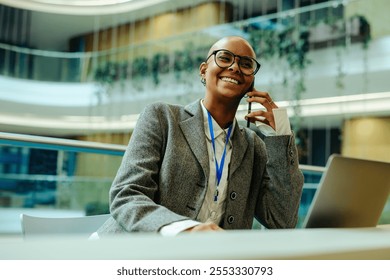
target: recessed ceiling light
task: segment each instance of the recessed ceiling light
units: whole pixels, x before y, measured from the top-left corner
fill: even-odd
[[[19,1],[11,0],[1,0],[2,4],[22,9],[39,11],[43,12],[63,14],[80,15],[104,15],[125,13],[155,6],[171,0],[68,0],[17,0]]]
[[[70,6],[100,6],[113,5],[126,3],[133,2],[139,2],[142,0],[32,0],[32,2],[35,2],[45,4],[53,5]],[[146,1],[144,0],[144,2],[148,2]]]

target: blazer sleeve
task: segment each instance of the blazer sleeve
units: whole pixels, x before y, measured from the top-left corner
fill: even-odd
[[[267,155],[267,160],[266,167],[262,176],[260,190],[258,200],[256,207],[256,217],[262,224],[268,228],[294,228],[298,220],[298,213],[304,180],[303,174],[299,168],[298,154],[293,133],[292,135],[276,136],[266,137],[264,141],[266,145]]]
[[[117,173],[110,190],[110,210],[113,218],[125,231],[132,232],[157,232],[162,226],[188,218],[177,214],[157,203],[159,188],[159,172],[166,144],[167,130],[161,123],[160,119],[164,117],[159,109],[158,105],[154,104],[146,107],[140,115]]]

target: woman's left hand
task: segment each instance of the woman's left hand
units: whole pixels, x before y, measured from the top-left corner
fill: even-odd
[[[261,122],[270,126],[275,130],[275,126],[274,115],[272,110],[278,108],[278,107],[274,102],[268,92],[257,91],[256,89],[253,89],[253,91],[247,93],[248,98],[245,100],[248,102],[255,102],[261,104],[266,110],[267,111],[261,110],[253,111],[247,115],[246,114],[245,119],[249,119],[250,122],[255,123],[255,121],[257,121]]]

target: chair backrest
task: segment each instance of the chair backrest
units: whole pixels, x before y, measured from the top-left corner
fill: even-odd
[[[70,235],[74,235],[78,237],[85,237],[87,238],[99,228],[110,216],[110,214],[96,215],[92,216],[76,217],[62,217],[58,218],[48,217],[43,217],[33,216],[25,214],[20,215],[23,238],[26,239],[30,238],[56,235],[61,236]]]

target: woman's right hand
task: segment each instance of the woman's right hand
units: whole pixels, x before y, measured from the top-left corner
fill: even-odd
[[[223,231],[223,229],[214,223],[210,222],[206,223],[202,223],[188,229],[183,232],[191,232],[208,231]]]

